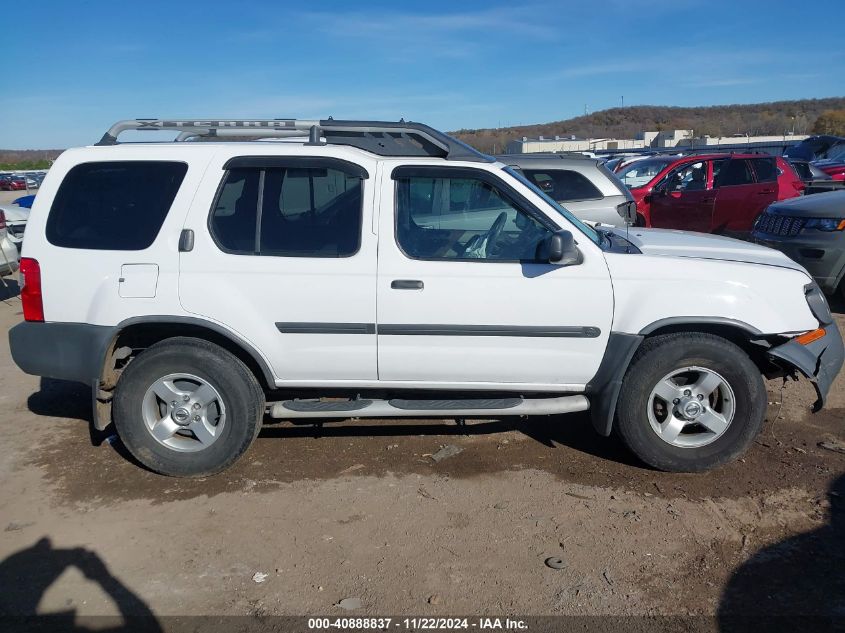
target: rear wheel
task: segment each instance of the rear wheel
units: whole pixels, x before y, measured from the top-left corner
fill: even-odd
[[[678,333],[658,336],[645,341],[635,356],[624,379],[617,408],[616,430],[628,447],[647,464],[663,470],[686,472],[703,471],[734,460],[745,451],[762,427],[767,401],[765,387],[760,371],[742,349],[722,337],[701,333]]]
[[[150,347],[133,360],[124,371],[115,390],[113,416],[118,435],[135,458],[153,471],[172,476],[203,476],[217,473],[231,465],[248,449],[260,430],[264,409],[264,394],[254,376],[239,359],[229,352],[204,340],[180,337],[166,340]]]

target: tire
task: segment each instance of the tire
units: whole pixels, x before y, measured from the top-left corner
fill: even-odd
[[[131,361],[124,370],[116,387],[113,404],[113,418],[118,436],[130,452],[141,464],[160,474],[179,477],[200,477],[215,474],[231,466],[251,445],[260,431],[265,405],[264,393],[252,372],[232,353],[202,339],[174,337],[152,345]],[[161,439],[155,439],[151,425]]]
[[[660,470],[679,472],[700,472],[728,463],[743,454],[761,430],[767,407],[767,395],[761,372],[744,351],[732,342],[714,335],[702,333],[673,333],[646,339],[635,355],[623,380],[617,407],[615,430],[631,451],[645,463]],[[698,398],[720,379],[719,384],[711,394]]]

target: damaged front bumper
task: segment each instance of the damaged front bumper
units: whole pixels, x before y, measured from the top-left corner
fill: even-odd
[[[813,382],[817,392],[818,398],[813,407],[814,412],[820,410],[824,405],[832,383],[840,371],[845,360],[845,346],[841,335],[835,323],[824,324],[825,335],[817,340],[807,344],[802,344],[794,339],[768,350],[768,355],[774,359],[786,362],[790,366],[796,368]]]

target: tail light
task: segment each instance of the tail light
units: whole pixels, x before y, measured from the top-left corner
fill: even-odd
[[[24,317],[26,321],[31,321],[44,322],[44,317],[40,266],[37,260],[25,257],[20,260],[21,299],[23,308]]]
[[[6,219],[5,214],[1,209],[0,211],[0,230],[6,229]]]

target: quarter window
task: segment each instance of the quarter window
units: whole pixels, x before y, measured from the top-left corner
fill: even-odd
[[[113,161],[85,163],[76,166],[70,170],[59,187],[46,224],[46,237],[51,244],[61,247],[81,249],[131,251],[142,250],[152,245],[162,226],[187,171],[187,165],[179,162],[147,161]]]
[[[589,179],[577,171],[565,170],[534,170],[526,169],[522,171],[527,178],[533,182],[544,192],[558,202],[568,202],[581,200],[602,199],[601,193]]]
[[[212,234],[222,249],[230,253],[290,257],[349,257],[356,253],[360,244],[362,209],[362,181],[359,175],[350,175],[339,169],[314,167],[300,168],[236,168],[228,171],[216,200],[210,222]]]
[[[521,210],[506,194],[487,182],[472,178],[444,178],[409,177],[397,179],[397,240],[404,253],[413,258],[443,260],[535,261],[538,246],[551,232],[537,220]]]

